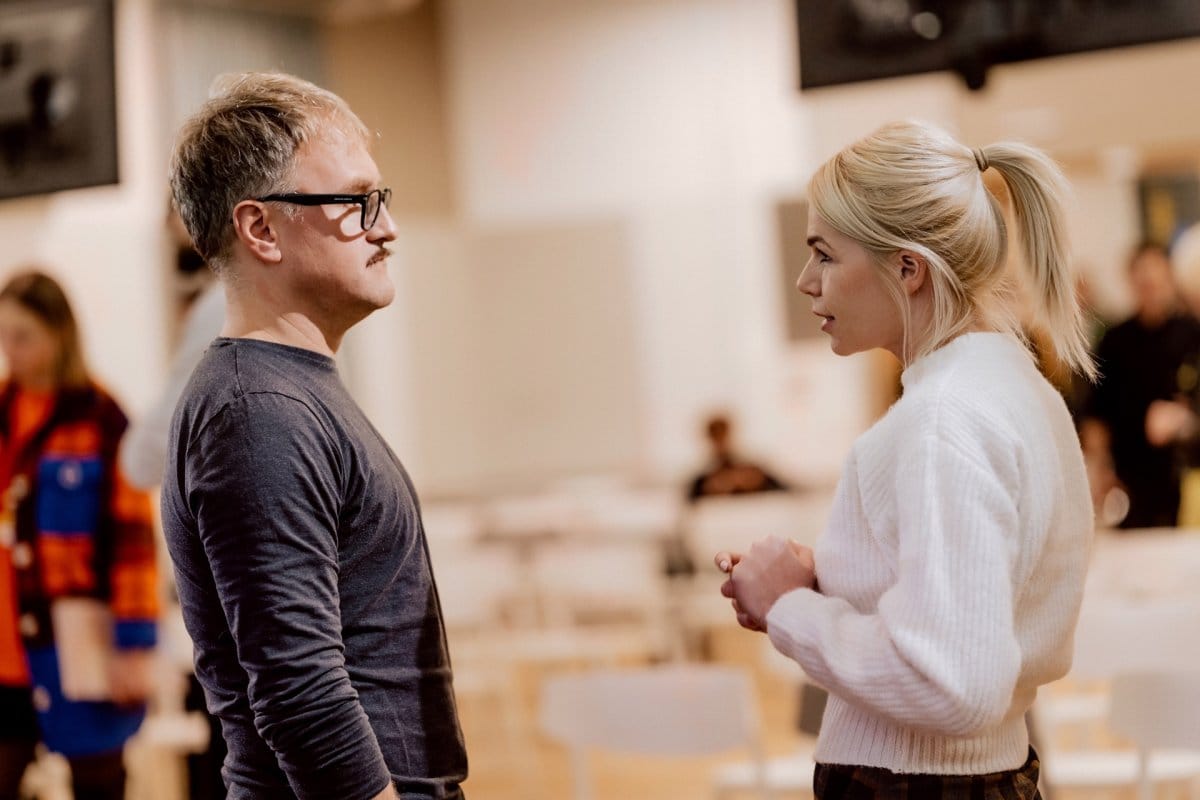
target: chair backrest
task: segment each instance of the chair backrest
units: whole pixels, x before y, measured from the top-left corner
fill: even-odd
[[[1185,671],[1138,672],[1119,675],[1113,680],[1110,713],[1110,723],[1114,731],[1132,740],[1140,749],[1147,750],[1163,748],[1200,750],[1200,667]],[[1187,632],[1179,631],[1180,635],[1195,637],[1195,628]]]
[[[631,609],[648,612],[663,599],[664,591],[664,558],[660,548],[648,543],[634,541],[602,542],[585,541],[547,544],[537,549],[532,555],[531,578],[535,589],[545,603],[588,604],[600,611],[607,609]]]
[[[599,670],[553,677],[544,684],[542,692],[541,727],[552,738],[575,749],[599,749],[612,752],[670,756],[705,755],[747,746],[758,752],[759,730],[756,703],[748,675],[741,669],[711,665],[690,665],[619,670]]]
[[[505,624],[505,613],[527,592],[527,582],[518,558],[510,549],[499,546],[477,546],[468,550],[452,553],[443,553],[441,558],[434,558],[432,566],[438,587],[444,621],[448,627],[462,629],[494,629]]]
[[[627,541],[665,542],[677,534],[683,502],[677,487],[665,489],[641,489],[627,488],[593,492],[579,497],[582,520],[580,535],[606,541]]]
[[[460,552],[475,547],[482,533],[483,518],[480,510],[475,504],[463,502],[431,502],[422,507],[422,523],[431,554],[435,561],[443,555],[452,557]]]
[[[1200,530],[1170,528],[1129,530],[1118,533],[1101,533],[1097,535],[1088,577],[1087,591],[1094,596],[1134,603],[1170,600],[1189,600],[1200,603]]]
[[[569,535],[581,526],[581,515],[578,499],[565,493],[548,491],[539,493],[499,496],[486,503],[483,511],[486,536],[493,539],[514,542]]]
[[[826,493],[770,492],[740,496],[703,498],[686,515],[683,524],[685,543],[694,561],[703,568],[712,568],[712,557],[720,550],[743,552],[754,542],[771,535],[794,540],[811,547],[823,530],[833,498]]]
[[[1118,598],[1098,598],[1094,596],[1085,596],[1076,631],[1072,675],[1082,678],[1111,678],[1123,673],[1169,669],[1181,669],[1200,664],[1200,637],[1193,632],[1200,631],[1200,601],[1156,600],[1149,602],[1132,602]]]

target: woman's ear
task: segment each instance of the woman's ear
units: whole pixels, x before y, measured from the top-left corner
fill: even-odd
[[[278,233],[271,223],[269,209],[260,202],[253,200],[246,200],[239,203],[233,210],[233,221],[236,235],[241,244],[256,258],[265,263],[279,263],[282,259],[278,238]]]
[[[895,256],[895,265],[898,270],[901,284],[908,296],[916,295],[925,285],[928,277],[928,265],[926,259],[918,253],[908,250],[899,250]]]

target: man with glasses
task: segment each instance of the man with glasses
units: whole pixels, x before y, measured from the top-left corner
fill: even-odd
[[[285,74],[247,74],[231,78],[180,131],[171,162],[174,200],[199,252],[222,279],[227,298],[227,323],[194,372],[175,412],[162,498],[163,520],[188,630],[196,645],[196,673],[229,747],[223,773],[231,798],[338,798],[342,800],[461,798],[467,762],[455,706],[440,608],[413,486],[400,463],[344,389],[332,359],[347,329],[394,299],[386,248],[397,234],[364,125],[338,96]]]

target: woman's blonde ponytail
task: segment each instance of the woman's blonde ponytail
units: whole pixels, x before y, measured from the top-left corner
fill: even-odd
[[[1094,380],[1097,372],[1087,345],[1085,321],[1077,300],[1070,268],[1064,202],[1067,191],[1066,181],[1056,164],[1039,150],[1017,142],[1000,142],[974,151],[978,163],[981,156],[985,165],[996,170],[1007,186],[1026,271],[1029,294],[1035,305],[1035,318],[1044,328],[1058,358],[1078,372]]]

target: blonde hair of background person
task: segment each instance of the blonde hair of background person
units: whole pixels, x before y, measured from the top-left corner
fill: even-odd
[[[1095,375],[1069,273],[1060,171],[1043,153],[1020,143],[1003,142],[972,150],[931,125],[896,122],[843,150],[819,168],[810,182],[809,261],[798,280],[838,355],[886,348],[904,364],[904,395],[851,449],[825,532],[813,550],[774,538],[761,541],[744,554],[719,552],[716,564],[731,574],[720,590],[731,599],[740,625],[763,632],[831,694],[816,752],[818,798],[837,798],[833,785],[890,787],[897,773],[929,775],[942,798],[970,797],[971,776],[985,775],[1011,797],[1035,798],[1038,765],[1023,718],[1040,685],[1062,676],[1069,668],[1071,635],[1077,618],[1093,524],[1090,498],[1079,444],[1063,399],[1042,376],[1020,332],[1023,320],[1039,324],[1058,358],[1085,375]],[[1007,230],[1001,207],[984,185],[982,172],[995,169],[1008,189],[1024,264],[1022,292],[1007,271]]]

